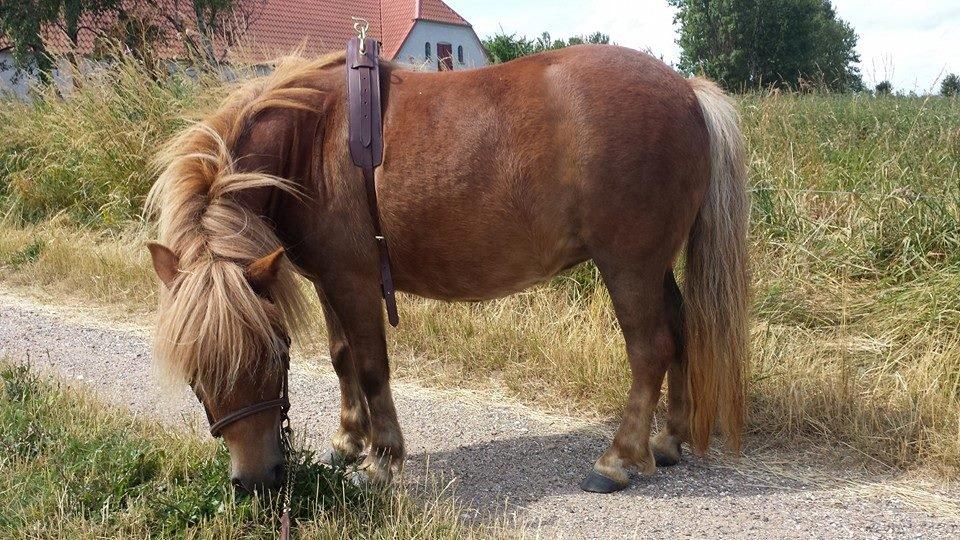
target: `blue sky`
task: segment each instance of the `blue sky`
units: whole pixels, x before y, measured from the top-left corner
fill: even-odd
[[[946,73],[960,73],[960,0],[834,0],[833,4],[841,17],[853,25],[860,37],[858,47],[864,79],[869,86],[888,78],[898,90],[924,92],[939,85],[939,79]],[[509,33],[515,32],[533,37],[548,30],[554,38],[600,31],[608,34],[619,44],[641,49],[649,49],[669,62],[678,58],[672,9],[662,0],[445,0],[471,23],[482,38],[502,28]]]

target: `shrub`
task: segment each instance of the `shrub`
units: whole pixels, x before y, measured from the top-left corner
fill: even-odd
[[[941,83],[941,95],[948,97],[952,97],[960,95],[960,76],[953,74],[948,74]]]

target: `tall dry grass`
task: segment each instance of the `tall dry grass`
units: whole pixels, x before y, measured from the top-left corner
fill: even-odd
[[[741,98],[750,156],[753,209],[751,233],[755,297],[752,343],[755,361],[749,384],[749,430],[765,440],[846,447],[890,465],[931,468],[954,478],[960,473],[960,112],[958,100],[774,94]],[[9,216],[0,236],[0,279],[105,300],[152,307],[152,279],[142,248],[143,226],[135,221],[143,192],[154,178],[144,166],[157,141],[217,91],[204,81],[150,82],[133,72],[128,76],[104,77],[83,86],[88,96],[62,102],[50,97],[35,105],[13,105],[0,112],[0,203]],[[595,269],[587,264],[528,292],[484,304],[447,304],[408,297],[400,299],[402,326],[390,336],[397,374],[436,384],[499,389],[530,403],[613,419],[619,412],[629,381],[623,346],[609,302]],[[91,140],[90,131],[99,139],[125,141],[131,155],[101,159],[108,152],[84,147],[64,167],[60,161],[73,149],[70,140]],[[316,339],[303,345],[310,351],[323,350],[319,323]],[[93,105],[100,93],[107,96],[102,107]]]
[[[144,197],[154,179],[150,164],[155,148],[222,95],[225,86],[210,73],[180,71],[159,82],[138,62],[129,58],[111,65],[99,67],[85,74],[82,84],[63,99],[56,87],[36,88],[31,103],[4,100],[0,116],[0,198],[5,199],[4,210],[29,221],[36,221],[64,212],[74,221],[99,227],[124,227],[141,213]]]

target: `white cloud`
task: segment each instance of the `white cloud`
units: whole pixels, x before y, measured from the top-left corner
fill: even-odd
[[[857,49],[861,56],[861,68],[865,81],[870,85],[889,78],[899,90],[924,92],[933,88],[936,92],[938,80],[946,73],[960,72],[960,4],[955,0],[927,0],[908,2],[900,0],[833,0],[838,15],[852,25],[860,37]]]
[[[599,31],[609,34],[616,43],[642,50],[649,50],[657,56],[662,56],[667,62],[677,62],[679,55],[679,48],[675,45],[676,34],[673,22],[675,10],[662,0],[652,0],[629,2],[621,0],[590,0],[577,26],[577,33],[584,34]]]

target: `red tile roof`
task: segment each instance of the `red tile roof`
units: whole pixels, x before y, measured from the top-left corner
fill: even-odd
[[[416,0],[381,0],[382,32],[379,37],[382,44],[382,56],[389,59],[393,58],[399,50],[414,24],[416,15],[415,6]]]
[[[418,18],[426,20],[435,21],[464,26],[471,26],[468,22],[451,8],[441,0],[413,0],[419,5]]]
[[[242,50],[231,51],[231,56],[251,60],[261,60],[302,48],[305,54],[317,54],[343,48],[347,40],[355,35],[351,17],[362,17],[370,23],[369,35],[382,41],[382,55],[389,59],[394,58],[417,20],[432,21],[463,26],[471,26],[467,21],[441,0],[265,0],[255,8],[252,22],[244,35]],[[59,28],[50,28],[45,34],[45,41],[51,52],[63,53],[71,51],[71,43]],[[175,56],[181,54],[182,50],[170,25],[158,15],[154,15],[160,26],[166,30],[172,46],[161,48],[164,55]],[[107,15],[95,21],[85,21],[85,26],[101,32],[117,23],[115,15]],[[80,35],[80,52],[86,54],[93,52],[96,33],[84,29]],[[0,47],[4,44],[4,37],[0,34]]]
[[[348,39],[355,36],[352,17],[361,17],[370,23],[369,34],[373,36],[382,36],[381,9],[381,0],[267,0],[259,10],[259,14],[243,38],[251,47],[261,49],[267,55],[289,52],[300,47],[309,53],[327,52],[344,47]]]

